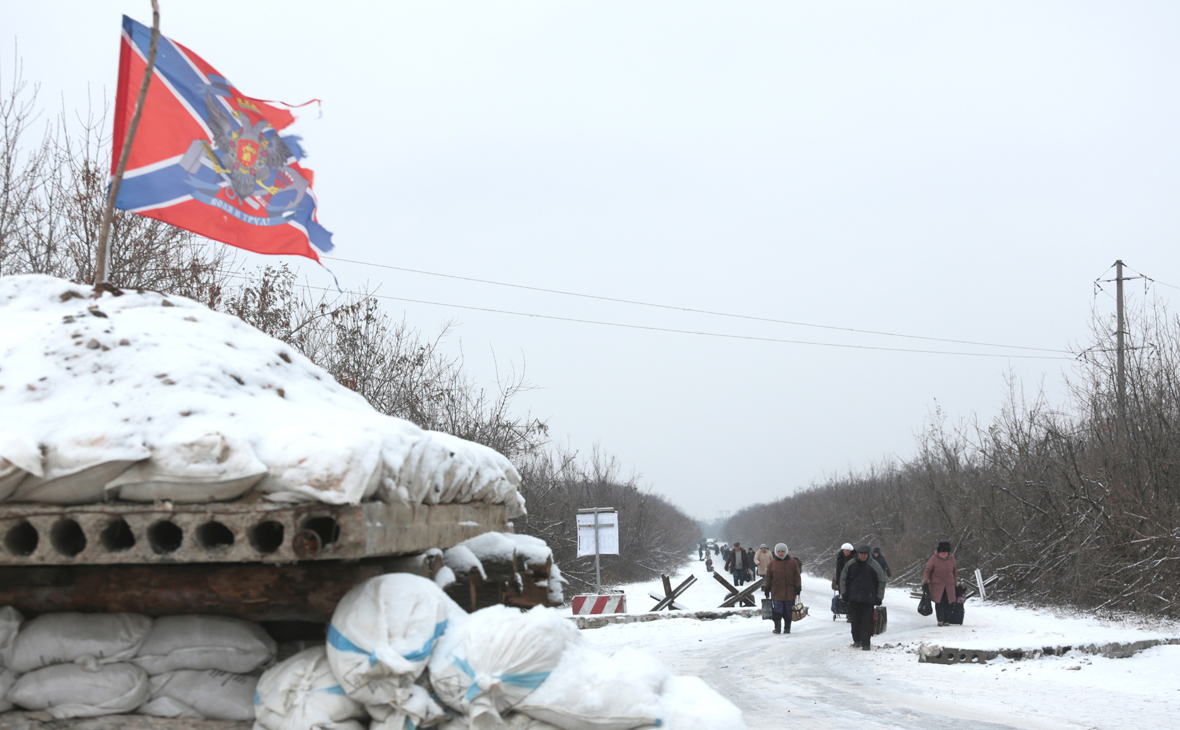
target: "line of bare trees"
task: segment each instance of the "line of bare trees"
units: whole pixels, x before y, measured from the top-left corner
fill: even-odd
[[[787,536],[793,551],[803,551],[828,571],[840,542],[882,545],[898,578],[913,578],[940,539],[952,540],[960,566],[1002,576],[994,591],[1010,599],[1180,617],[1180,319],[1158,306],[1145,305],[1132,318],[1126,362],[1126,417],[1121,417],[1117,401],[1115,327],[1111,319],[1094,315],[1090,346],[1078,352],[1076,371],[1067,379],[1067,403],[1055,408],[1041,392],[1029,399],[1011,378],[1005,407],[991,423],[971,421],[950,429],[939,412],[918,439],[916,456],[908,460],[892,461],[812,487],[773,503],[747,508],[733,517],[728,526],[731,533]]]
[[[617,461],[596,451],[585,458],[552,445],[547,422],[515,407],[520,395],[532,387],[523,374],[510,366],[487,386],[475,381],[464,367],[463,356],[450,353],[445,345],[454,325],[445,322],[432,337],[389,315],[373,296],[313,294],[285,264],[244,270],[230,248],[143,216],[116,211],[111,233],[110,283],[120,287],[149,289],[189,297],[219,311],[233,314],[309,357],[342,384],[364,396],[380,412],[490,446],[514,461],[522,475],[529,516],[516,522],[516,530],[546,539],[576,591],[594,582],[593,559],[577,559],[574,521],[577,508],[611,506],[620,511],[622,557],[605,559],[602,578],[607,585],[653,577],[683,563],[699,532],[694,521],[667,501],[639,487],[635,476],[623,477]],[[93,280],[96,241],[110,170],[110,145],[104,111],[72,122],[66,112],[41,120],[36,89],[24,80],[18,59],[7,77],[0,66],[0,275],[45,274],[84,283]]]

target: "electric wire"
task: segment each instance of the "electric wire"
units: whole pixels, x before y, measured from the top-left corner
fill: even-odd
[[[566,317],[439,302],[371,293],[344,291],[348,295],[451,308],[549,320],[614,327],[619,328],[762,342],[895,352],[1001,358],[1056,360],[1071,360],[1074,358],[1057,355],[1027,355],[996,353],[982,353],[928,350],[794,340],[650,326]],[[336,293],[335,289],[304,284],[294,284],[299,288],[330,293]],[[248,278],[237,274],[229,274],[235,277]]]
[[[1060,353],[1069,353],[1063,349],[1010,345],[905,334],[826,325],[699,309],[574,292],[427,271],[328,256],[323,259],[425,275],[539,292],[654,308],[763,322],[865,334],[978,346]]]

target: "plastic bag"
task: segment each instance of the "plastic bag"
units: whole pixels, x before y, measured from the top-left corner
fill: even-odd
[[[924,584],[923,589],[923,593],[918,605],[917,610],[918,613],[923,616],[930,616],[933,612],[933,608],[928,586]]]

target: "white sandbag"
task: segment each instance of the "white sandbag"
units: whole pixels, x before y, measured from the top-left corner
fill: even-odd
[[[274,660],[277,649],[276,643],[259,624],[235,617],[211,615],[182,615],[161,617],[155,620],[149,634],[132,661],[152,675],[183,669],[200,670],[219,670],[239,674],[252,672]]]
[[[14,493],[22,481],[31,474],[37,476],[43,476],[41,463],[42,455],[34,442],[21,435],[6,431],[0,431],[0,501],[4,501]]]
[[[362,704],[348,697],[329,668],[325,646],[320,646],[305,650],[273,666],[262,675],[256,687],[255,702],[255,730],[362,730],[363,726],[359,721],[367,718]]]
[[[436,730],[469,730],[472,726],[478,730],[561,730],[555,726],[520,713],[509,713],[499,720],[494,720],[490,715],[486,714],[472,724],[472,719],[462,716],[456,716],[436,726]]]
[[[515,707],[516,711],[550,723],[564,730],[627,730],[661,724],[661,694],[670,675],[662,663],[646,653],[626,647],[610,657],[587,646],[570,646],[558,664],[540,686]]]
[[[18,675],[10,669],[0,669],[0,713],[9,711],[14,707],[13,703],[6,698],[9,691],[18,678]]]
[[[418,684],[411,685],[403,696],[398,705],[387,704],[383,705],[365,705],[371,719],[369,730],[414,730],[419,727],[428,727],[433,726],[446,718],[446,711],[430,696],[428,687],[423,685],[420,680]]]
[[[62,664],[45,667],[22,675],[14,684],[8,694],[8,699],[22,708],[37,711],[46,711],[53,717],[59,719],[130,713],[146,701],[150,693],[150,682],[147,674],[137,666],[125,662],[104,665]]]
[[[383,437],[372,427],[375,420],[358,414],[349,419],[350,423],[330,422],[322,424],[316,422],[283,424],[277,427],[260,446],[259,456],[269,467],[268,473],[255,488],[269,500],[288,503],[316,501],[332,504],[356,504],[372,496],[380,486],[382,471],[381,449]],[[313,456],[323,454],[333,455],[331,459]]]
[[[242,439],[228,438],[219,433],[210,433],[191,440],[155,446],[148,460],[136,464],[106,485],[108,495],[131,501],[169,500],[180,503],[232,500],[248,492],[267,472],[267,467],[258,459],[249,443]]]
[[[0,667],[11,667],[16,641],[24,617],[14,608],[10,606],[0,607]]]
[[[101,433],[82,433],[72,436],[65,436],[47,451],[43,460],[44,476],[31,475],[20,482],[10,501],[29,501],[59,504],[80,504],[101,501],[104,497],[105,485],[132,465],[149,457],[151,453],[142,444],[127,438],[113,438]]]
[[[178,670],[150,677],[150,699],[136,711],[142,714],[157,716],[232,721],[246,721],[254,719],[254,696],[259,677],[216,670]]]
[[[349,696],[368,705],[398,704],[409,699],[409,689],[426,667],[436,643],[447,628],[449,620],[466,618],[464,612],[431,580],[411,574],[395,573],[371,578],[350,590],[338,604],[329,627],[327,654],[331,669]]]
[[[475,612],[464,622],[445,633],[429,664],[430,682],[437,695],[445,704],[474,720],[486,713],[496,718],[520,702],[546,679],[559,662],[567,646],[585,644],[575,625],[557,611],[540,606],[523,613],[517,609],[504,606],[492,606]]]
[[[103,614],[56,613],[42,615],[25,623],[17,636],[10,667],[19,674],[50,665],[92,659],[100,664],[127,661],[136,656],[151,630],[153,620],[143,615],[127,613]]]
[[[666,681],[661,699],[661,730],[747,730],[741,710],[698,677],[688,676],[673,676]]]

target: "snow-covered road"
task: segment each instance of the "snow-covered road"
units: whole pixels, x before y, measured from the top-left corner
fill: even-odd
[[[830,581],[805,574],[803,597],[812,614],[794,625],[791,635],[772,635],[770,621],[736,617],[712,621],[681,619],[617,625],[582,632],[594,647],[609,653],[628,645],[654,654],[676,674],[698,675],[742,709],[750,730],[814,728],[954,728],[961,730],[1012,728],[1043,730],[1177,727],[1180,719],[1180,646],[1156,646],[1128,659],[1110,659],[1073,652],[1060,657],[959,666],[918,663],[917,648],[924,643],[964,648],[1011,649],[1180,637],[1180,626],[1158,622],[1131,625],[969,600],[964,626],[939,628],[934,619],[920,616],[907,588],[887,589],[885,603],[890,613],[887,633],[876,638],[872,653],[852,648],[848,624],[829,613]],[[715,609],[725,592],[696,561],[672,581],[674,586],[693,572],[699,580],[679,601],[690,609]],[[652,608],[648,590],[663,591],[654,583],[627,587],[629,612],[638,613]]]

